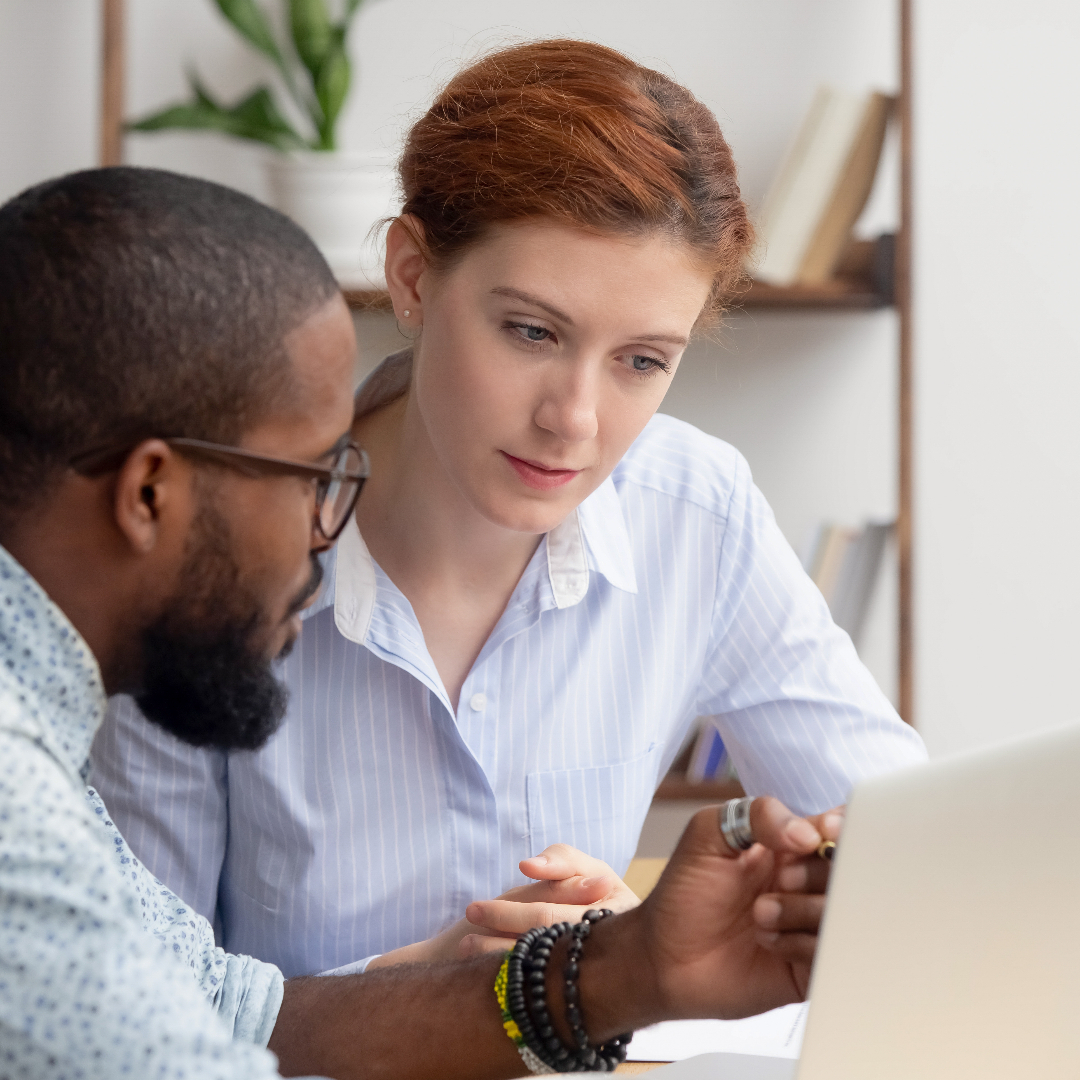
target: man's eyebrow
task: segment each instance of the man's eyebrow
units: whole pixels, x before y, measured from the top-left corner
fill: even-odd
[[[568,325],[574,325],[572,318],[564,312],[533,295],[526,292],[509,287],[498,286],[492,289],[491,293],[497,295],[515,299],[534,305],[546,311],[557,319]]]

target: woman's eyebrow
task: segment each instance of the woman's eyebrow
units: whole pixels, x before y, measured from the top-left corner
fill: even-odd
[[[564,312],[533,295],[510,287],[499,286],[492,289],[492,294],[520,300],[526,303],[532,304],[546,311],[557,319],[568,325],[574,325],[572,318]]]
[[[656,334],[652,335],[637,335],[632,337],[632,340],[643,342],[663,342],[673,344],[680,347],[686,347],[688,343],[688,339],[675,334]]]

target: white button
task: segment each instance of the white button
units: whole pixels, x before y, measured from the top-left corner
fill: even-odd
[[[473,711],[480,711],[486,708],[487,700],[485,693],[479,692],[472,695],[469,701],[470,706]]]

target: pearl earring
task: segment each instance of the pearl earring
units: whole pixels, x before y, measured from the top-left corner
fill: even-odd
[[[401,315],[405,318],[409,318],[412,312],[408,309],[404,309]]]

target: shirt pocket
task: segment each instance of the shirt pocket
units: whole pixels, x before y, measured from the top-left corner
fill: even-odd
[[[526,780],[530,849],[534,855],[555,842],[567,844],[609,864],[620,876],[624,874],[636,849],[638,837],[657,783],[656,772],[659,763],[658,744],[653,743],[645,753],[628,761],[615,764],[528,774]]]

